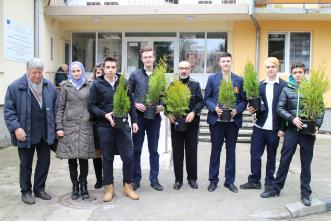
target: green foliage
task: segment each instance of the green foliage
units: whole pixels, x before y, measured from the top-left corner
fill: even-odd
[[[149,80],[148,92],[146,96],[146,105],[149,106],[156,106],[165,94],[166,80],[165,73],[166,75],[167,69],[167,60],[166,56],[163,56],[159,61],[154,70]]]
[[[230,75],[228,81],[224,79],[222,79],[219,89],[219,95],[218,102],[225,108],[234,108],[235,106],[236,98],[234,92],[233,86],[231,80],[231,78]]]
[[[114,104],[113,112],[115,116],[122,116],[122,117],[127,115],[130,109],[130,105],[131,105],[129,96],[128,95],[128,89],[126,85],[126,81],[123,73],[121,76],[119,80],[119,84],[116,91],[114,95],[114,99],[113,106]]]
[[[191,96],[191,94],[190,90],[187,85],[178,80],[176,80],[171,84],[170,84],[167,90],[166,95],[166,111],[167,113],[172,115],[176,118],[178,118],[182,117],[186,115],[186,111],[189,110],[189,104]]]
[[[245,66],[244,69],[243,84],[243,88],[245,92],[248,99],[257,98],[259,97],[259,81],[258,83],[256,72],[252,63],[248,62]]]
[[[324,111],[325,105],[323,99],[323,95],[327,92],[330,87],[330,83],[326,75],[325,68],[320,67],[316,70],[311,71],[309,79],[304,81],[299,85],[300,101],[301,108],[299,116],[305,119],[314,120]]]

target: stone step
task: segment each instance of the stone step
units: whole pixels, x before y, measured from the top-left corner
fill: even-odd
[[[238,143],[249,143],[251,142],[251,138],[250,136],[248,137],[238,137],[237,142]],[[210,137],[209,135],[205,136],[207,135],[199,135],[199,142],[212,142],[210,141]]]

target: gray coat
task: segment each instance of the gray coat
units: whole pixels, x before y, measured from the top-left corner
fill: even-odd
[[[61,90],[57,100],[56,121],[56,130],[64,130],[64,137],[59,139],[56,154],[56,158],[67,159],[79,158],[82,159],[90,159],[95,157],[95,151],[93,133],[90,115],[87,108],[87,100],[89,93],[89,88],[90,84],[87,80],[78,92],[71,83],[67,81],[61,86]]]

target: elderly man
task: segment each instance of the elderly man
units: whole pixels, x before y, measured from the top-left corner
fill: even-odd
[[[43,62],[38,58],[34,58],[27,62],[27,73],[15,81],[8,87],[5,99],[4,110],[4,116],[7,127],[12,137],[12,144],[18,147],[18,153],[20,161],[20,169],[19,178],[23,202],[30,205],[35,203],[35,199],[32,195],[32,189],[31,178],[33,157],[36,149],[38,158],[35,170],[33,190],[35,196],[45,200],[50,200],[51,196],[45,192],[45,184],[48,172],[50,161],[50,145],[54,144],[55,136],[55,123],[54,119],[55,113],[55,105],[57,96],[55,87],[47,80],[43,78]]]
[[[177,131],[175,129],[175,120],[172,116],[168,116],[171,123],[171,134],[173,154],[174,166],[175,178],[175,182],[173,187],[175,190],[179,190],[183,183],[183,169],[184,151],[185,149],[186,167],[188,184],[189,184],[191,188],[196,189],[198,188],[197,179],[197,156],[198,134],[199,130],[200,114],[201,110],[204,106],[203,98],[199,82],[195,81],[190,78],[191,65],[188,61],[183,61],[179,63],[179,77],[180,81],[187,85],[191,91],[191,95],[189,107],[189,112],[186,116],[187,130],[183,132]]]

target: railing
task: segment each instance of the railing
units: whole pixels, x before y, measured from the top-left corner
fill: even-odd
[[[105,6],[103,5],[110,6],[118,6],[116,5],[125,6],[132,6],[153,5],[157,6],[160,5],[213,5],[217,5],[240,4],[247,4],[249,0],[48,0],[47,5],[48,6]]]

